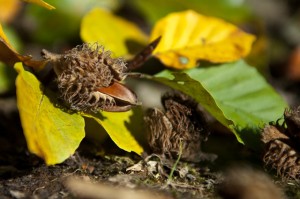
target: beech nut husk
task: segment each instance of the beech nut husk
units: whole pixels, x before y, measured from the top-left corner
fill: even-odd
[[[275,170],[280,177],[287,179],[293,179],[300,180],[300,155],[299,151],[300,139],[299,141],[300,135],[300,111],[299,107],[295,109],[286,109],[284,113],[284,125],[279,125],[278,123],[274,124],[267,125],[263,130],[261,139],[264,144],[264,148],[263,161],[266,166],[271,168]]]
[[[105,50],[103,46],[96,44],[92,45],[88,44],[84,44],[73,48],[73,49],[62,54],[55,54],[43,49],[42,53],[44,58],[50,62],[53,66],[54,71],[57,77],[56,81],[59,93],[64,102],[71,110],[87,112],[96,112],[100,110],[109,111],[126,111],[138,104],[136,94],[120,82],[125,79],[127,75],[126,70],[127,70],[126,63],[122,58],[112,58],[110,51]]]
[[[201,151],[201,146],[202,142],[207,140],[209,133],[205,118],[197,103],[187,95],[177,92],[172,93],[166,93],[162,98],[162,103],[165,110],[163,111],[157,108],[149,109],[144,119],[147,125],[148,135],[148,143],[153,153],[162,154],[172,159],[176,159],[178,157],[180,150],[181,145],[182,149],[181,159],[189,162],[212,161],[217,157],[213,154],[208,154]]]

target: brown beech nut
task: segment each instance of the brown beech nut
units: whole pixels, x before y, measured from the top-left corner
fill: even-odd
[[[176,159],[180,150],[181,145],[182,149],[181,159],[186,161],[195,162],[199,162],[205,160],[213,161],[217,156],[213,154],[207,154],[201,151],[201,143],[206,140],[209,133],[204,115],[199,108],[197,103],[188,96],[178,92],[166,93],[162,98],[162,103],[165,111],[155,108],[148,110],[144,119],[147,125],[148,137],[148,142],[153,153],[166,155],[169,158]]]
[[[46,50],[42,50],[43,57],[51,63],[57,77],[56,80],[59,91],[64,102],[71,110],[89,112],[96,112],[100,110],[109,111],[127,111],[133,106],[138,104],[135,93],[119,82],[124,80],[127,75],[126,70],[127,70],[126,63],[122,58],[111,58],[111,52],[104,49],[104,47],[97,44],[92,45],[84,44],[73,48],[73,49],[62,54],[57,54],[51,53]]]

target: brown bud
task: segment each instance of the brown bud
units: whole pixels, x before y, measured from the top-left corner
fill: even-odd
[[[53,65],[54,70],[57,76],[57,81],[58,89],[64,102],[73,110],[78,111],[93,111],[95,112],[99,110],[114,111],[124,111],[129,110],[132,106],[137,104],[136,96],[132,91],[117,82],[123,80],[126,76],[126,64],[124,60],[120,58],[112,58],[110,51],[105,51],[103,46],[84,44],[62,54],[54,54],[44,50],[42,51],[44,58],[50,61]],[[116,92],[122,92],[122,97],[120,93],[117,97]]]
[[[186,95],[179,93],[167,93],[162,98],[162,102],[165,109],[165,112],[155,108],[148,110],[145,120],[148,128],[148,140],[150,147],[154,153],[163,154],[171,158],[176,158],[180,150],[180,144],[182,147],[182,152],[181,159],[193,162],[198,162],[202,160],[212,160],[217,157],[214,155],[209,155],[201,152],[201,142],[207,139],[208,133],[206,121],[196,102]]]

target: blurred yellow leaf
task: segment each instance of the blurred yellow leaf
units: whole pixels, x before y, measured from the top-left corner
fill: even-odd
[[[9,46],[11,49],[12,47],[9,43],[8,39],[4,32],[1,23],[0,26],[0,38],[1,42],[5,42],[7,46]]]
[[[48,9],[51,10],[56,8],[51,5],[47,3],[42,0],[23,0],[24,2],[33,3]]]
[[[114,56],[125,56],[132,53],[128,51],[129,47],[136,45],[146,45],[148,39],[146,35],[134,24],[120,17],[116,16],[110,12],[99,8],[94,9],[85,16],[82,21],[80,34],[83,41],[89,43],[93,43],[98,42],[106,48],[112,51]],[[141,49],[136,49],[137,52]]]
[[[16,63],[18,62],[22,62],[27,66],[34,68],[37,71],[43,68],[46,63],[46,60],[35,60],[31,58],[33,57],[26,55],[22,55],[17,52],[16,51],[11,45],[8,40],[5,34],[1,25],[0,23],[0,60],[10,66],[12,66]]]
[[[54,106],[55,101],[53,101],[55,98],[49,90],[45,89],[32,73],[25,71],[21,63],[16,63],[15,68],[19,74],[18,75],[16,80],[17,94],[17,103],[20,115],[20,117],[24,133],[27,143],[29,151],[44,159],[47,165],[57,164],[62,162],[75,152],[81,141],[85,137],[84,126],[84,121],[83,117],[77,114],[70,114],[57,107]],[[51,97],[51,102],[49,97]]]
[[[239,29],[235,26],[220,19],[201,15],[191,10],[181,12],[173,13],[158,21],[153,30],[150,37],[150,41],[153,40],[159,36],[163,37],[153,53],[157,57],[166,65],[178,69],[186,69],[196,67],[198,60],[204,60],[216,63],[229,62],[234,61],[246,56],[250,52],[252,44],[255,39],[253,35],[248,34]]]
[[[6,23],[11,21],[15,16],[20,9],[21,7],[21,2],[18,0],[0,0],[0,21]]]
[[[140,155],[142,154],[143,150],[143,149],[139,144],[135,138],[130,130],[134,130],[129,128],[130,124],[130,123],[134,122],[137,126],[141,124],[136,121],[131,121],[132,118],[133,120],[133,111],[131,110],[132,111],[122,112],[102,112],[95,115],[84,114],[84,116],[95,119],[106,131],[110,137],[118,147],[128,152],[132,152],[132,151]],[[140,127],[135,127],[138,128]],[[138,132],[141,133],[143,132]]]

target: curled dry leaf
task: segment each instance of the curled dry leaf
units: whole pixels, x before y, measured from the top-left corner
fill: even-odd
[[[136,55],[134,57],[132,60],[128,61],[128,67],[127,65],[128,70],[132,70],[137,68],[141,66],[144,63],[151,57],[152,53],[158,44],[161,38],[162,37],[159,37],[153,41],[149,44],[140,52]]]
[[[198,59],[216,63],[231,62],[239,59],[248,55],[251,49],[252,43],[256,40],[254,36],[246,33],[237,27],[220,19],[201,15],[191,10],[181,12],[173,13],[158,21],[153,28],[150,38],[152,40],[160,36],[163,36],[159,44],[153,53],[157,57],[166,65],[178,69],[186,69],[196,67]]]
[[[201,142],[206,140],[209,133],[207,127],[205,118],[199,108],[197,103],[189,97],[181,93],[167,93],[162,98],[162,102],[166,112],[164,112],[156,108],[148,110],[147,116],[145,118],[148,129],[148,140],[150,147],[154,153],[163,154],[171,158],[176,158],[180,150],[180,146],[182,145],[182,151],[181,158],[184,160],[194,162],[199,162],[205,160],[213,161],[216,157],[215,155],[203,153],[201,150]]]
[[[23,62],[24,65],[31,67],[35,70],[38,71],[42,69],[46,63],[44,60],[40,61],[32,59],[32,57],[30,56],[25,55],[25,56],[20,54],[12,47],[7,38],[2,28],[1,23],[0,26],[0,60],[10,66],[12,66],[16,63],[19,62]]]
[[[299,119],[300,113],[299,108],[292,110],[286,110],[284,114],[285,122],[287,126],[286,128],[279,125],[267,125],[263,130],[261,141],[265,144],[265,150],[263,160],[266,166],[268,166],[277,171],[277,174],[284,178],[296,179],[300,179],[300,155],[299,150],[297,146],[300,144],[299,135],[300,132],[298,131],[300,127]]]

